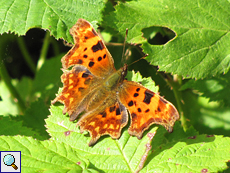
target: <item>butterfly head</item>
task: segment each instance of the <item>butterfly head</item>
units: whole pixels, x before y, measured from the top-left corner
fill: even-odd
[[[124,80],[126,75],[127,75],[127,71],[128,65],[126,63],[121,69],[120,67],[121,72],[121,76],[122,82]]]
[[[112,81],[116,81],[112,83],[118,84],[123,82],[125,78],[126,74],[127,76],[127,71],[128,65],[126,64],[118,70],[112,75],[109,77],[112,79],[114,80]]]

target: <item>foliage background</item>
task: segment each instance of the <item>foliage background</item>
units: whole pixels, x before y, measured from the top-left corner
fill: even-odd
[[[1,0],[0,5],[0,69],[0,127],[0,151],[8,151],[17,150],[22,152],[22,172],[29,172],[138,172],[213,172],[222,171],[229,172],[226,162],[230,161],[230,99],[229,95],[230,39],[229,29],[230,25],[230,4],[228,0],[205,0],[201,1],[177,0],[173,1],[165,0],[161,1],[153,0],[122,1],[82,0],[63,1],[45,0],[39,1],[29,0]],[[113,140],[105,135],[94,147],[88,147],[89,137],[88,133],[80,134],[75,122],[69,122],[68,117],[62,114],[63,105],[51,106],[50,102],[55,96],[61,86],[60,77],[62,73],[60,59],[70,48],[64,45],[63,39],[69,43],[73,42],[68,30],[77,22],[78,18],[84,18],[93,24],[95,28],[99,27],[100,32],[107,44],[110,51],[114,58],[116,68],[121,67],[121,58],[126,27],[129,31],[127,39],[126,49],[129,54],[128,64],[140,58],[145,54],[149,55],[146,60],[142,60],[129,66],[129,70],[139,71],[140,73],[129,73],[128,78],[135,81],[141,81],[146,86],[159,93],[177,107],[181,117],[181,121],[175,124],[173,133],[169,134],[163,127],[154,126],[146,132],[142,140],[138,140],[134,137],[130,137],[127,132],[127,126],[122,132],[120,140]],[[148,78],[141,77],[151,77],[155,82]],[[156,136],[151,139],[151,134]]]

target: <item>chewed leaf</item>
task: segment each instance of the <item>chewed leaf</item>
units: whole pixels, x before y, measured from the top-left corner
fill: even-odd
[[[194,78],[198,79],[217,75],[228,72],[230,68],[230,50],[229,17],[230,5],[229,1],[218,0],[204,1],[197,0],[189,1],[172,1],[168,0],[162,1],[154,1],[143,0],[139,1],[132,1],[124,3],[120,3],[115,7],[116,11],[107,16],[106,17],[105,21],[107,25],[116,29],[120,32],[124,32],[127,27],[130,30],[127,38],[128,42],[135,43],[142,43],[143,52],[150,55],[145,59],[153,65],[158,66],[160,71],[181,75],[185,78]],[[146,38],[143,38],[143,29],[155,26],[159,26],[166,27],[173,31],[177,36],[163,45],[152,45],[148,43]],[[140,10],[141,6],[144,10]]]

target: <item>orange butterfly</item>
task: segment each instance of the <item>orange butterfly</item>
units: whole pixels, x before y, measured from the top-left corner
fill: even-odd
[[[89,22],[83,19],[79,19],[75,25],[69,30],[74,39],[75,44],[69,52],[62,58],[63,74],[61,78],[63,85],[63,91],[51,102],[53,104],[58,101],[65,105],[63,112],[63,114],[68,113],[71,121],[75,120],[81,112],[83,115],[77,123],[80,128],[81,133],[85,130],[89,131],[91,138],[89,146],[93,145],[103,135],[109,134],[113,139],[117,139],[120,137],[122,128],[127,125],[129,114],[131,119],[131,124],[128,130],[129,134],[141,139],[144,131],[148,129],[151,124],[161,124],[170,132],[172,132],[175,121],[179,119],[179,115],[175,107],[169,102],[155,93],[146,88],[140,84],[132,81],[128,81],[124,79],[127,73],[127,65],[126,65],[118,70],[115,69],[113,59],[102,40]],[[72,66],[73,66],[71,70],[66,70]]]

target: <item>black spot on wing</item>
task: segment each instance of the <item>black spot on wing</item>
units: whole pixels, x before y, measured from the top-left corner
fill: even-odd
[[[136,97],[140,95],[138,93],[133,93],[135,94],[132,96]]]
[[[137,114],[135,113],[131,113],[131,115],[132,119],[133,119],[137,118]]]
[[[145,113],[147,113],[151,110],[149,109],[147,109],[146,108]]]
[[[160,107],[159,106],[157,109],[160,113],[161,111]]]
[[[116,115],[121,115],[121,112],[119,106],[116,110]]]
[[[104,119],[106,116],[107,115],[105,111],[101,113],[100,113]]]
[[[82,78],[87,78],[89,75],[90,74],[84,73],[82,74]]]
[[[93,52],[97,52],[97,51],[105,49],[104,48],[104,47],[101,40],[99,41],[98,42],[96,45],[92,46],[92,48],[91,48]]]
[[[98,61],[101,61],[102,59],[102,57],[100,55],[98,58]]]
[[[95,63],[91,61],[88,65],[90,67],[92,67],[94,64]]]
[[[145,98],[144,98],[143,102],[147,104],[150,104],[151,100],[151,99],[154,95],[154,93],[147,90],[143,93],[145,94]]]
[[[82,59],[78,59],[77,64],[82,64],[83,63]]]
[[[115,110],[116,106],[112,106],[112,108],[111,106],[109,111],[112,112]]]
[[[128,103],[129,108],[130,107],[134,105],[132,104],[134,104],[132,100]]]

